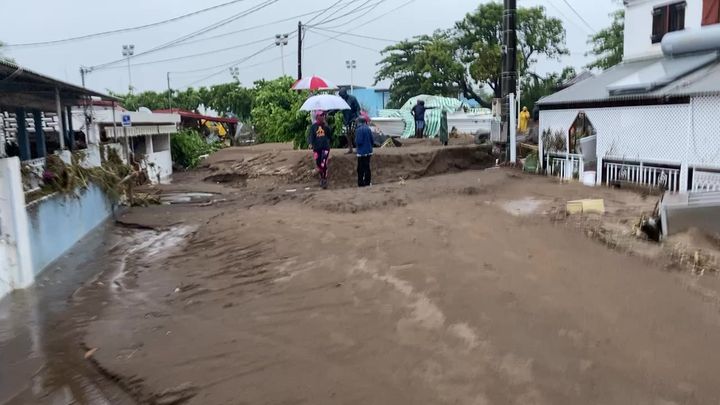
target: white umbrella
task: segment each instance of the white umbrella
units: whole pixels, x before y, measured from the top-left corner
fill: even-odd
[[[324,94],[322,95],[318,95],[308,98],[301,107],[300,110],[308,111],[321,110],[325,111],[330,110],[349,110],[350,106],[340,96]]]

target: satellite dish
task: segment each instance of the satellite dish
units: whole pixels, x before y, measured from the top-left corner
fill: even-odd
[[[139,107],[138,112],[147,113],[152,113],[152,112],[149,108],[145,107]]]

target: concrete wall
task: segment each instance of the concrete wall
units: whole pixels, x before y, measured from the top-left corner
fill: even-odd
[[[624,56],[625,60],[642,58],[663,55],[660,47],[660,43],[653,44],[651,40],[652,30],[652,12],[655,7],[675,2],[671,0],[630,0],[625,9]],[[686,0],[687,6],[685,12],[685,30],[701,28],[702,14],[702,0]]]
[[[27,214],[25,208],[25,200],[20,171],[20,160],[16,157],[0,159],[0,298],[13,289],[20,288],[25,288],[33,283],[33,266],[30,248]]]
[[[112,212],[112,205],[100,188],[92,184],[85,190],[78,190],[76,196],[55,194],[27,205],[27,213],[29,229],[29,236],[32,249],[33,274],[37,275],[49,264],[59,257],[79,240],[110,216]]]

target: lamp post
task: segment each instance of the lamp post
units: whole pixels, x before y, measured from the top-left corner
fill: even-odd
[[[230,73],[234,80],[239,81],[239,67],[235,66],[233,66],[229,68]]]
[[[127,58],[128,75],[129,81],[128,90],[129,88],[129,94],[132,94],[133,90],[132,81],[131,69],[130,60],[134,54],[134,50],[135,46],[132,44],[127,45],[123,45],[122,49],[122,53],[123,57]]]
[[[284,77],[286,75],[284,61],[284,46],[288,45],[288,41],[289,35],[287,34],[276,34],[275,39],[275,45],[280,47],[281,57],[282,73]]]
[[[354,71],[357,67],[356,60],[346,60],[346,68],[350,70],[350,84],[351,94],[354,90]]]

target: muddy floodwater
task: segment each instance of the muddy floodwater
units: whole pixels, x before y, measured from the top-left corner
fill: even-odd
[[[0,302],[0,404],[135,404],[133,400],[111,381],[101,374],[85,356],[89,348],[82,346],[82,331],[88,322],[96,318],[98,312],[112,301],[112,293],[122,287],[126,260],[135,251],[141,248],[152,254],[153,245],[166,238],[169,234],[147,230],[130,230],[106,224],[93,232],[40,275],[35,286],[29,289],[17,291]],[[92,284],[108,288],[88,290],[81,287]]]

